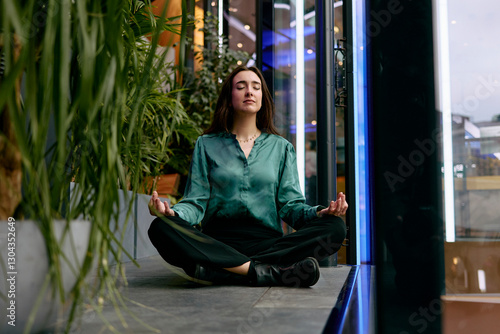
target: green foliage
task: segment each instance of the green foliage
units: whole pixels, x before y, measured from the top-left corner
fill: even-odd
[[[156,79],[152,81],[151,88],[141,99],[141,115],[139,128],[142,133],[141,141],[132,149],[127,150],[122,157],[123,162],[125,166],[134,166],[133,162],[138,153],[142,155],[138,171],[136,173],[139,180],[144,180],[148,176],[156,176],[162,174],[161,169],[174,154],[170,143],[184,137],[190,138],[199,136],[200,132],[185,111],[180,100],[181,89],[170,89],[175,86],[174,71],[176,67],[173,63],[164,63],[163,67],[157,67]],[[150,52],[151,45],[148,41],[138,40],[136,46],[137,66],[131,66],[129,75],[129,91],[133,92],[139,89],[137,79],[147,70],[143,67]],[[127,108],[132,109],[133,95],[127,99]],[[126,130],[133,124],[130,119],[124,118]],[[156,61],[161,61],[162,54],[156,56]]]
[[[115,237],[116,227],[109,223],[118,220],[118,211],[122,191],[118,188],[127,184],[137,190],[144,174],[155,173],[158,165],[167,161],[169,139],[192,135],[197,130],[180,104],[180,90],[172,90],[166,93],[161,90],[163,83],[168,80],[164,70],[164,54],[156,55],[159,33],[164,30],[176,31],[185,34],[186,19],[182,24],[174,19],[165,20],[154,17],[148,9],[149,1],[95,0],[80,1],[64,0],[29,0],[21,2],[1,1],[1,21],[5,72],[0,84],[0,110],[7,108],[22,158],[23,176],[22,214],[27,218],[36,219],[46,241],[50,267],[50,281],[62,300],[70,297],[73,304],[66,330],[69,331],[81,299],[110,301],[118,306],[124,304],[114,282],[121,271],[120,261],[113,272],[107,261],[110,253],[118,260],[124,251],[120,240]],[[54,234],[54,219],[64,218],[70,224],[72,219],[82,216],[92,222],[91,234],[86,257],[70,296],[64,294],[60,266],[61,262],[67,261]],[[22,103],[18,103],[15,84],[22,75],[25,81]],[[88,285],[85,278],[98,262],[98,278],[93,285]],[[14,39],[21,45],[19,57],[15,57]],[[70,197],[70,180],[75,180],[77,184]],[[141,38],[149,33],[153,42],[145,43]],[[128,212],[131,212],[133,198],[127,198]]]
[[[148,94],[142,97],[141,102],[143,110],[140,128],[142,132],[142,139],[141,144],[133,149],[126,151],[128,155],[122,157],[124,163],[127,167],[136,157],[137,151],[141,151],[142,157],[139,170],[133,174],[138,182],[137,190],[148,192],[152,189],[142,189],[142,181],[149,176],[157,176],[166,172],[165,166],[169,166],[169,172],[185,172],[186,167],[180,164],[178,157],[184,155],[184,152],[179,152],[178,143],[183,142],[194,142],[202,131],[186,112],[181,101],[182,90],[178,84],[181,80],[176,73],[184,73],[184,57],[182,52],[179,66],[172,63],[165,62],[165,58],[169,49],[159,51],[155,56],[155,61],[164,65],[155,67],[155,76]],[[142,39],[138,39],[129,49],[134,51],[136,63],[131,64],[130,71],[129,91],[133,92],[140,88],[141,83],[137,79],[146,73],[153,74],[144,66],[146,58],[150,55],[150,43]],[[193,24],[188,19],[184,1],[183,14],[166,20],[167,26],[166,30],[177,33],[181,35],[181,43],[177,46],[181,50],[185,49],[186,37],[186,26]],[[136,36],[139,26],[142,33],[148,33],[151,28],[146,24],[151,21],[144,15],[135,14],[131,22],[130,26]],[[180,26],[176,23],[181,18],[184,23]],[[125,127],[131,123],[125,118]],[[131,107],[130,103],[126,103],[128,107]],[[140,10],[136,13],[143,14]]]

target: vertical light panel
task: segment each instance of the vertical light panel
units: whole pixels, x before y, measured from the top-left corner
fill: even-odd
[[[222,49],[223,39],[223,13],[223,0],[218,0],[218,27],[219,41],[219,45]]]
[[[437,90],[436,99],[436,108],[442,112],[442,150],[443,152],[444,194],[445,238],[447,242],[455,242],[455,222],[454,199],[453,151],[452,128],[451,93],[451,86],[449,52],[448,19],[448,9],[447,0],[434,0],[434,40],[436,52],[435,60],[436,74],[435,73]]]
[[[486,282],[486,278],[485,271],[483,270],[479,270],[477,271],[478,277],[478,283],[480,291],[483,293],[487,292],[486,287],[487,287]]]
[[[368,87],[367,72],[367,59],[366,52],[367,38],[365,18],[365,5],[363,0],[345,2],[343,6],[348,6],[345,12],[350,14],[352,22],[352,34],[347,34],[349,39],[347,45],[351,45],[351,49],[346,53],[352,55],[352,59],[345,60],[352,62],[352,84],[348,84],[352,98],[352,121],[353,144],[351,149],[355,155],[352,162],[354,169],[354,189],[355,193],[353,197],[355,202],[353,206],[355,221],[355,260],[352,264],[369,264],[373,263],[372,244],[371,216],[370,181],[369,172],[371,168],[369,156],[369,122],[367,98]]]
[[[359,124],[359,113],[361,110],[358,105],[364,101],[359,98],[359,92],[357,84],[353,84],[353,100],[354,136],[354,145],[353,149],[355,158],[354,163],[355,176],[358,181],[355,184],[355,193],[354,197],[356,201],[354,208],[356,211],[355,218],[356,216],[355,227],[356,235],[355,240],[357,240],[356,245],[356,258],[354,264],[358,265],[361,264],[361,250],[363,242],[360,237],[362,220],[363,216],[360,200],[360,185],[364,184],[363,178],[360,178],[360,171],[363,166],[360,166],[359,151],[359,134],[360,130],[358,126]],[[352,34],[353,38],[352,43],[353,57],[352,55],[353,69],[353,79],[357,78],[356,82],[359,82],[359,75],[358,68],[360,64],[358,62],[358,46],[359,42],[357,33],[360,27],[357,26],[363,21],[362,19],[360,23],[357,19],[358,17],[358,10],[357,1],[353,1],[351,5],[352,7]],[[363,133],[362,128],[360,133]]]
[[[299,177],[299,181],[302,192],[305,193],[305,81],[304,46],[304,4],[303,0],[296,0],[296,24],[295,28],[296,32],[296,123],[296,140],[297,162]]]

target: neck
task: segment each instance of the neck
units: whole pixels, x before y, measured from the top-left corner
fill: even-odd
[[[259,130],[256,124],[256,115],[252,115],[248,117],[235,117],[233,121],[233,126],[231,132],[237,136],[244,139],[252,136],[256,134]]]

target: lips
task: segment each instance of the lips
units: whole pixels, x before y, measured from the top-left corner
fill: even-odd
[[[255,101],[253,100],[245,100],[242,102],[247,103],[255,103]]]

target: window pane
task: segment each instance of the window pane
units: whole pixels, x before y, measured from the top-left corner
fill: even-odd
[[[500,293],[500,94],[500,63],[498,59],[500,45],[497,41],[500,33],[500,23],[499,5],[494,0],[464,1],[466,0],[450,1],[439,9],[438,24],[440,31],[438,42],[439,62],[436,71],[440,75],[439,88],[440,109],[443,113],[443,162],[446,239],[445,249],[446,287],[448,294],[478,293]],[[447,129],[451,130],[447,136]]]

